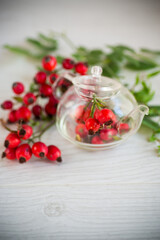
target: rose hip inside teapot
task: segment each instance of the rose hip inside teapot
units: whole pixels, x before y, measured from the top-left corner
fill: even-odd
[[[117,81],[107,77],[101,76],[102,71],[101,67],[95,66],[91,70],[92,75],[86,75],[73,77],[67,73],[65,77],[70,80],[73,84],[66,92],[60,100],[57,111],[57,127],[62,136],[66,138],[66,139],[80,147],[92,150],[97,150],[110,148],[119,144],[130,136],[137,132],[143,119],[144,115],[148,113],[148,108],[144,105],[138,105],[134,97],[131,92]]]

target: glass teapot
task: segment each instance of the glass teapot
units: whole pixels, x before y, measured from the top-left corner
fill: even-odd
[[[148,107],[144,105],[138,105],[134,97],[131,92],[117,81],[107,77],[101,76],[102,72],[102,68],[98,66],[94,66],[91,70],[91,75],[75,76],[65,73],[63,77],[71,81],[73,85],[66,92],[60,100],[57,111],[57,128],[63,137],[80,147],[91,150],[97,150],[110,148],[119,144],[125,140],[130,136],[136,133],[140,126],[145,114],[148,114]]]

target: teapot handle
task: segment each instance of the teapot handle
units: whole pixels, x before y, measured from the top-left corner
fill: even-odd
[[[136,132],[137,132],[141,125],[142,121],[144,117],[144,115],[148,115],[149,109],[147,106],[143,105],[138,105],[137,107],[132,110],[129,114],[118,121],[117,126],[118,133],[121,135],[123,134],[124,135],[129,135],[127,136],[134,134]],[[121,124],[122,124],[125,123],[129,125],[130,129],[130,131],[121,133],[120,128]]]

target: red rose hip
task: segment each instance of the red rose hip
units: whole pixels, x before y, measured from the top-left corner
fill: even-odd
[[[41,94],[42,97],[48,97],[52,95],[52,87],[48,84],[43,84],[40,86],[40,90],[39,90]]]
[[[61,162],[62,160],[61,156],[61,152],[59,148],[53,145],[49,145],[51,146],[48,146],[48,150],[47,157],[49,160],[54,161]]]
[[[23,138],[21,139],[26,140],[28,139],[32,136],[33,132],[33,130],[31,126],[25,124],[24,123],[18,131],[17,131],[19,138]]]
[[[31,112],[28,107],[24,106],[20,107],[16,112],[16,116],[17,120],[24,120],[26,122],[30,119],[31,115]]]
[[[57,61],[55,57],[51,56],[47,56],[43,58],[42,61],[42,65],[45,70],[50,71],[54,70],[57,64]]]
[[[95,113],[95,117],[99,122],[100,124],[104,124],[109,125],[116,122],[116,117],[114,113],[109,109],[103,109],[99,111],[97,109],[97,113]]]
[[[2,154],[2,158],[6,158],[10,160],[15,160],[16,158],[16,153],[15,155],[16,149],[14,148],[6,148],[4,152]]]
[[[41,72],[39,72],[36,74],[34,79],[36,83],[41,84],[45,83],[46,81],[47,76],[45,72],[39,71]]]
[[[68,69],[73,69],[74,67],[74,61],[71,59],[67,58],[65,59],[64,59],[62,63],[63,67],[64,68],[70,70]]]
[[[24,162],[29,161],[32,155],[32,152],[31,148],[29,144],[23,144],[19,146],[16,150],[16,156],[17,160],[21,163],[26,163]]]
[[[24,91],[24,85],[20,82],[14,82],[12,86],[12,88],[14,92],[14,93],[18,95],[23,93]]]
[[[49,76],[49,80],[51,84],[53,84],[59,76],[58,74],[54,73],[53,73]]]
[[[16,114],[16,110],[13,110],[9,113],[8,118],[8,122],[11,123],[15,123],[17,121]]]
[[[42,142],[37,142],[33,144],[32,148],[32,152],[36,157],[41,158],[46,156],[48,152],[48,147]]]
[[[28,94],[27,92],[23,98],[23,100],[24,104],[28,105],[32,104],[36,101],[36,97],[33,93],[29,92]]]
[[[91,141],[92,144],[103,144],[103,143],[102,139],[98,136],[94,136]]]
[[[88,131],[90,135],[92,135],[98,131],[100,127],[100,125],[96,119],[92,118],[88,118],[85,123],[86,128]]]
[[[105,141],[110,141],[114,139],[114,136],[118,135],[117,134],[117,130],[113,128],[111,129],[105,129],[101,130],[100,134],[100,138]]]
[[[86,137],[88,133],[87,129],[86,128],[85,124],[80,123],[76,126],[75,130],[76,134],[77,134],[81,137]]]
[[[10,133],[6,138],[4,144],[5,147],[8,148],[16,148],[20,143],[21,142],[20,139],[16,133]]]
[[[78,62],[75,66],[75,68],[76,72],[82,75],[85,75],[87,73],[88,69],[88,68],[87,64],[82,62]]]
[[[32,108],[32,112],[36,118],[40,118],[42,111],[42,107],[41,106],[37,104],[38,105],[36,105]]]
[[[5,111],[6,110],[12,109],[13,105],[12,101],[8,100],[4,101],[1,105],[1,109],[2,107]]]

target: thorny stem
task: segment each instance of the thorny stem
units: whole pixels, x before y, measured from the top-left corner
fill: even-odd
[[[7,126],[4,120],[1,118],[0,121],[3,127],[8,131],[14,133],[15,133],[17,132],[13,130],[8,127]]]
[[[29,140],[33,142],[34,142],[34,139],[39,138],[40,139],[45,132],[52,126],[55,124],[55,120],[56,119],[52,120],[50,124],[49,124],[44,128],[43,129],[38,135],[36,135]]]

